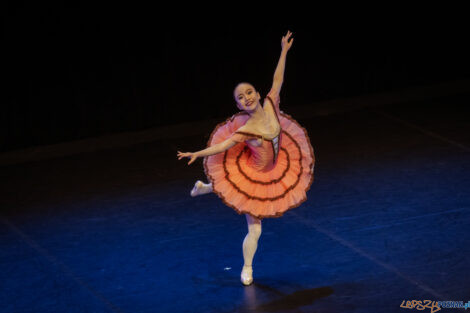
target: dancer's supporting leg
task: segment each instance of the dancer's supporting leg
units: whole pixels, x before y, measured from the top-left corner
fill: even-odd
[[[193,188],[190,193],[192,197],[193,197],[204,194],[209,193],[213,191],[212,187],[212,183],[210,183],[206,184],[199,180],[197,180]]]
[[[241,280],[244,285],[249,285],[253,282],[252,271],[252,262],[258,245],[258,241],[260,237],[262,229],[261,226],[261,219],[254,217],[249,214],[245,214],[246,216],[248,227],[248,233],[245,238],[243,242],[243,250],[244,264],[243,269],[241,275]]]

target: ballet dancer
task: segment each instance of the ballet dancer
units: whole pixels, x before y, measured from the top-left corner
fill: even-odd
[[[287,210],[297,207],[307,199],[306,193],[312,184],[315,159],[313,148],[306,130],[293,118],[279,109],[281,87],[283,83],[286,59],[287,54],[293,43],[292,34],[289,30],[281,40],[281,54],[274,75],[271,89],[261,104],[261,95],[251,83],[241,82],[234,88],[233,95],[237,106],[241,111],[215,127],[208,142],[206,149],[195,152],[177,152],[178,159],[189,157],[188,165],[192,163],[199,157],[203,158],[204,170],[209,182],[205,183],[198,180],[189,194],[193,197],[213,192],[217,194],[227,206],[231,207],[239,214],[245,214],[248,227],[248,232],[243,241],[242,247],[244,262],[240,278],[243,285],[253,284],[253,260],[262,231],[261,222],[262,218],[281,217]]]

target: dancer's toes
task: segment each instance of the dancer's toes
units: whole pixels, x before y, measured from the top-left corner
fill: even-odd
[[[253,283],[252,271],[252,267],[250,266],[243,266],[243,268],[241,274],[241,281],[243,285],[247,286]]]

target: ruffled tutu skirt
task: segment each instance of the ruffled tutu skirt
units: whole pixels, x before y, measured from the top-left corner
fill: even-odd
[[[226,205],[232,208],[239,214],[249,214],[258,218],[281,217],[287,210],[297,207],[307,199],[306,193],[309,189],[314,179],[314,168],[315,160],[314,151],[306,130],[290,116],[281,111],[278,115],[281,131],[281,136],[279,152],[275,166],[268,171],[260,171],[249,165],[250,152],[246,143],[242,142],[221,153],[204,158],[204,168],[206,176],[212,184],[214,193],[218,195]],[[208,147],[219,143],[232,136],[237,129],[245,124],[248,118],[247,114],[240,112],[215,127],[208,142]]]

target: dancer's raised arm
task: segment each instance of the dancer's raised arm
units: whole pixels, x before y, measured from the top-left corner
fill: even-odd
[[[188,163],[188,165],[192,163],[199,157],[203,157],[212,155],[217,154],[226,150],[232,147],[239,142],[235,141],[233,137],[230,137],[224,141],[206,148],[206,149],[195,152],[186,152],[186,153],[178,151],[178,160],[184,157],[188,157],[191,159]]]
[[[277,65],[274,75],[272,89],[271,87],[271,92],[274,94],[279,94],[280,92],[284,77],[284,72],[287,53],[288,51],[291,47],[294,39],[292,38],[289,40],[292,34],[292,32],[288,31],[286,35],[282,37],[281,44],[282,49],[281,52],[280,58]]]

